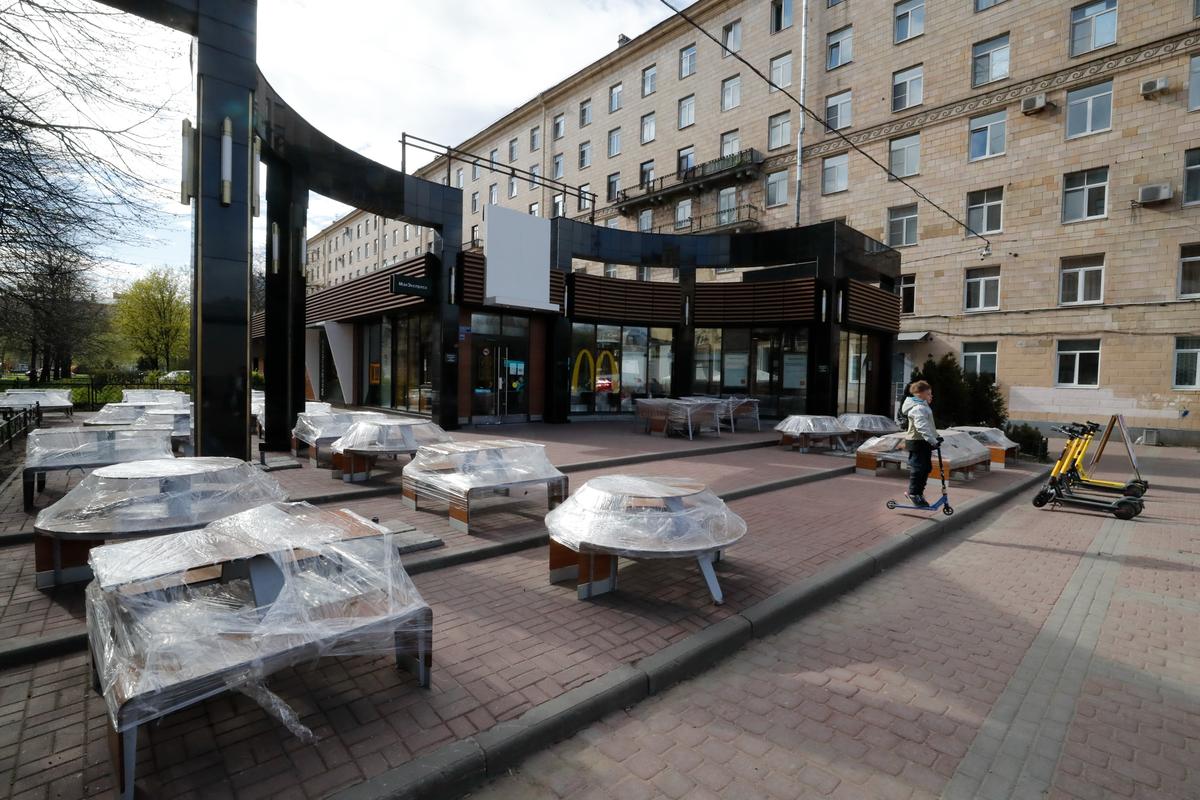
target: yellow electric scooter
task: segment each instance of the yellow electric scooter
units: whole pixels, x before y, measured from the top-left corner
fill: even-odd
[[[1067,474],[1072,485],[1105,492],[1119,493],[1129,497],[1142,497],[1148,488],[1148,483],[1139,477],[1124,483],[1099,479],[1088,475],[1084,466],[1085,456],[1095,436],[1102,426],[1090,421],[1083,425],[1076,423],[1068,426],[1078,431],[1080,435],[1074,451],[1074,458],[1067,467]]]
[[[1084,441],[1082,427],[1067,426],[1052,429],[1067,436],[1067,443],[1055,464],[1047,482],[1032,500],[1034,507],[1041,508],[1048,504],[1079,507],[1109,513],[1123,520],[1129,520],[1141,513],[1144,506],[1142,498],[1120,497],[1113,500],[1077,494],[1071,490],[1071,482],[1068,469],[1074,464],[1080,444]]]

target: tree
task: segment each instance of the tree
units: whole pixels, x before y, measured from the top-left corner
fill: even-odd
[[[1007,410],[1002,396],[991,375],[969,375],[964,373],[953,354],[948,353],[936,362],[930,357],[919,369],[914,369],[910,381],[925,380],[930,383],[934,391],[935,418],[941,427],[965,425],[1003,428],[1007,420]]]
[[[117,330],[131,348],[148,360],[156,368],[169,371],[173,363],[186,358],[188,346],[190,323],[190,306],[188,289],[181,275],[166,268],[153,270],[135,282],[118,297],[114,310],[114,321]]]

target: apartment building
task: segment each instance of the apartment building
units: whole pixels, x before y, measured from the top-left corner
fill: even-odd
[[[677,16],[658,24],[455,146],[470,156],[436,160],[417,174],[462,189],[465,243],[483,244],[487,206],[496,204],[538,216],[567,216],[610,228],[667,234],[766,231],[837,219],[889,245],[902,254],[902,328],[891,371],[898,385],[925,358],[952,352],[968,370],[995,374],[1015,420],[1048,421],[1121,412],[1135,425],[1200,433],[1192,410],[1200,391],[1200,113],[1200,0],[1048,0],[1032,3],[1015,0],[698,0],[687,13],[725,46],[719,46]],[[312,239],[318,281],[346,279],[351,251],[356,272],[403,256],[383,240],[359,260],[358,247],[374,245],[376,220],[360,246],[355,214]],[[580,262],[574,268],[608,278],[677,281],[670,267]],[[697,281],[742,281],[739,269],[697,269]],[[832,131],[804,116],[790,94],[824,117]],[[508,171],[513,167],[564,184],[549,187]],[[771,86],[723,48],[737,53],[784,91]],[[432,232],[415,233],[425,250]]]
[[[350,281],[428,251],[428,247],[423,242],[426,232],[421,226],[392,220],[360,210],[355,210],[332,223],[308,239],[305,267],[306,286],[309,293]]]

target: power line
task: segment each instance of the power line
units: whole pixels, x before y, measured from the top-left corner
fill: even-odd
[[[660,0],[660,2],[710,40],[719,46],[723,52],[734,57],[775,90],[781,92],[795,103],[806,114],[824,127],[826,131],[835,135],[848,146],[884,171],[890,179],[899,182],[911,191],[919,198],[936,209],[970,234],[984,242],[989,250],[991,245],[990,240],[974,230],[967,224],[930,198],[903,178],[893,173],[890,168],[879,161],[838,130],[832,127],[819,115],[800,102],[797,98],[783,87],[777,85],[767,76],[738,53],[730,50],[719,40],[681,10],[676,8],[667,0]],[[802,154],[797,152],[797,165],[801,163]]]

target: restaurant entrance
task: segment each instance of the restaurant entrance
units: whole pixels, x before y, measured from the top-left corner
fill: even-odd
[[[472,313],[471,334],[471,349],[472,397],[471,420],[473,424],[496,424],[508,422],[526,422],[529,418],[529,318],[506,315]]]

